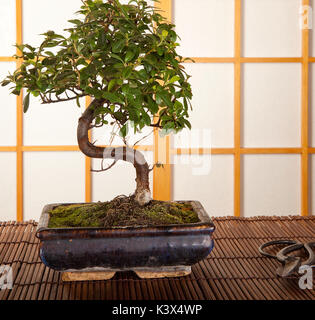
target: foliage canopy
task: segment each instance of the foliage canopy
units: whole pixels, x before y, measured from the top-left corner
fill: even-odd
[[[127,135],[127,120],[132,121],[135,132],[149,126],[178,131],[185,127],[190,128],[188,113],[192,96],[191,87],[188,81],[190,76],[186,73],[182,64],[186,60],[176,52],[178,36],[174,30],[174,25],[166,22],[158,12],[144,0],[131,0],[128,5],[121,4],[118,0],[84,0],[78,13],[81,18],[68,21],[74,26],[65,30],[69,33],[67,37],[49,31],[43,34],[44,40],[38,48],[25,44],[17,46],[21,53],[17,58],[23,58],[22,66],[1,82],[2,86],[13,83],[12,93],[19,95],[23,87],[28,90],[24,100],[24,113],[29,109],[30,95],[39,96],[44,104],[75,99],[80,107],[80,97],[90,96],[102,102],[94,109],[96,126],[106,124],[118,124],[122,137]]]

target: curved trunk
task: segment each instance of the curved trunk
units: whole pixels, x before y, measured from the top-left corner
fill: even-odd
[[[94,107],[105,103],[101,100],[94,100],[85,111],[79,120],[77,131],[78,144],[81,151],[87,156],[92,158],[111,159],[115,161],[122,160],[132,163],[136,170],[136,184],[135,199],[140,205],[144,205],[152,200],[149,185],[149,167],[142,153],[129,147],[101,147],[95,146],[89,141],[88,132],[93,121],[94,117]]]

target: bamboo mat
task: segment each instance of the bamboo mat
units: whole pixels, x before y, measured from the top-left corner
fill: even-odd
[[[38,255],[38,241],[35,234],[37,224],[33,221],[20,223],[14,222],[0,222],[0,265],[12,265],[14,284],[12,289],[0,290],[0,300],[87,300],[91,299],[126,300],[198,300],[315,300],[315,282],[312,290],[308,289],[303,290],[299,288],[297,276],[288,279],[276,278],[275,271],[279,264],[277,260],[262,257],[256,249],[264,242],[276,239],[293,239],[303,242],[315,241],[315,217],[289,216],[291,217],[264,217],[242,218],[226,217],[213,219],[216,226],[215,237],[215,248],[208,258],[193,266],[191,275],[181,278],[140,280],[132,272],[124,273],[117,273],[112,280],[62,283],[61,274],[45,267],[41,262]]]

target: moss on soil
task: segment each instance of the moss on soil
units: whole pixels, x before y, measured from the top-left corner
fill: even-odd
[[[150,226],[159,225],[176,224],[195,223],[200,221],[197,214],[193,209],[189,202],[182,203],[158,201],[154,200],[142,207],[135,202],[133,197],[120,196],[108,202],[103,202],[83,204],[65,205],[59,206],[50,211],[50,215],[49,228],[85,227],[116,227],[149,225]]]

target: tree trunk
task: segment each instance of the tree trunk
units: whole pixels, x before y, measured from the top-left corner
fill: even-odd
[[[94,119],[94,110],[96,106],[102,105],[104,101],[95,99],[87,108],[79,120],[77,131],[78,144],[81,151],[87,156],[92,158],[111,159],[115,161],[122,160],[132,163],[136,170],[136,184],[135,199],[140,205],[144,205],[152,200],[149,184],[149,167],[142,153],[136,150],[126,146],[122,147],[101,147],[95,146],[89,141],[88,132]]]

